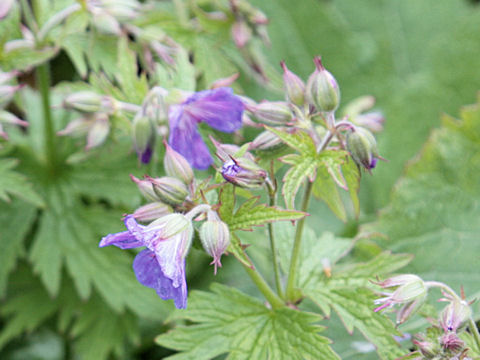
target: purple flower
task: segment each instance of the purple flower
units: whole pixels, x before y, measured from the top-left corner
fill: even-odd
[[[138,224],[132,215],[127,215],[124,221],[127,231],[108,235],[103,238],[98,246],[102,247],[112,245],[124,249],[128,249],[143,246],[148,247],[136,255],[133,264],[133,268],[138,281],[143,285],[154,289],[163,300],[173,299],[176,307],[180,309],[186,308],[187,302],[187,286],[185,276],[185,257],[189,249],[193,232],[191,222],[180,214],[169,214],[145,226]]]
[[[171,147],[185,157],[194,168],[202,170],[206,169],[214,162],[207,147],[198,131],[197,126],[199,122],[204,122],[213,128],[220,131],[230,133],[239,129],[242,125],[242,116],[244,107],[242,101],[234,95],[231,88],[217,88],[219,89],[201,91],[193,94],[186,101],[181,104],[171,106],[169,112],[169,122],[170,128],[169,143]]]

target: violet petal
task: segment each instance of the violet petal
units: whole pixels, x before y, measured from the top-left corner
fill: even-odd
[[[99,244],[99,247],[103,247],[107,246],[112,245],[116,246],[122,249],[128,249],[137,247],[144,246],[143,242],[137,240],[137,238],[128,231],[112,234],[106,235],[108,236],[103,237]]]

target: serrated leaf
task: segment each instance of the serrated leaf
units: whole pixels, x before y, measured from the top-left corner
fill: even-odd
[[[332,178],[328,172],[326,168],[319,168],[317,171],[317,175],[313,185],[313,195],[318,198],[323,200],[329,207],[336,216],[341,220],[345,222],[347,221],[347,214],[337,186],[335,182]]]
[[[429,280],[443,281],[456,289],[461,285],[465,288],[465,293],[473,298],[478,291],[478,268],[480,249],[478,238],[480,230],[480,183],[475,175],[480,172],[480,105],[464,107],[461,112],[461,122],[445,116],[442,127],[434,131],[419,156],[407,168],[404,177],[400,179],[393,193],[390,205],[382,211],[377,223],[372,225],[374,229],[386,234],[390,239],[381,241],[394,251],[411,253],[416,255],[407,270]]]
[[[281,159],[292,165],[283,178],[282,194],[285,198],[285,202],[288,208],[294,208],[294,201],[301,184],[308,178],[308,181],[312,181],[315,179],[318,163],[315,157],[309,156],[304,157],[300,155],[290,154]]]
[[[303,155],[312,155],[312,156],[316,154],[316,148],[314,143],[310,136],[306,132],[302,131],[298,131],[294,133],[290,133],[285,131],[279,130],[275,128],[266,126],[265,128],[276,135],[284,142],[292,148],[298,151]]]
[[[8,194],[14,195],[36,206],[41,207],[45,205],[42,199],[33,189],[31,185],[24,176],[19,173],[12,170],[18,163],[15,159],[0,159],[0,200],[6,201],[10,201]]]
[[[212,293],[196,291],[191,293],[188,310],[173,313],[172,319],[184,319],[195,323],[189,326],[179,326],[173,330],[156,338],[156,342],[163,346],[181,351],[181,352],[168,358],[172,360],[189,359],[206,360],[222,354],[229,353],[229,359],[242,360],[285,359],[338,359],[338,355],[333,352],[329,346],[329,340],[319,335],[320,327],[316,324],[322,318],[318,315],[285,308],[274,310],[266,308],[260,301],[232,288],[217,284],[212,284]]]
[[[17,200],[15,200],[8,204],[0,202],[0,254],[0,297],[4,296],[7,284],[8,275],[15,266],[19,255],[23,253],[23,242],[26,235],[33,223],[36,217],[36,213],[35,208],[28,204]]]
[[[39,65],[49,60],[55,56],[58,52],[58,48],[54,47],[46,47],[39,49],[32,48],[29,46],[27,47],[20,47],[12,50],[8,52],[4,52],[0,54],[0,65],[2,69],[7,71],[16,70],[27,70],[31,68]]]

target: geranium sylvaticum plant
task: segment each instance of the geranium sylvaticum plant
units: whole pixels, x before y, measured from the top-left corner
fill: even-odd
[[[269,46],[266,15],[246,0],[214,1],[61,0],[57,1],[4,1],[0,7],[1,44],[0,57],[0,222],[5,256],[0,255],[0,295],[6,300],[1,314],[0,349],[25,341],[22,334],[31,332],[64,342],[64,357],[84,359],[133,358],[152,344],[152,333],[162,358],[213,359],[226,354],[229,359],[340,359],[335,342],[361,343],[381,358],[471,359],[480,355],[480,338],[470,300],[444,283],[399,271],[412,259],[409,254],[393,254],[378,247],[364,258],[355,256],[355,249],[374,245],[375,231],[358,231],[345,237],[317,229],[317,204],[325,204],[340,221],[358,223],[360,179],[364,176],[375,176],[377,166],[386,166],[374,134],[382,132],[385,118],[374,106],[375,98],[366,95],[343,105],[340,85],[319,56],[314,56],[309,76],[303,79],[281,62],[275,75],[283,81],[275,99],[254,100],[236,79],[248,76],[262,86],[270,86],[271,67],[260,54],[260,44]],[[401,326],[412,318],[422,319],[423,331],[415,336]],[[432,293],[440,298],[441,310],[432,310],[429,303]],[[56,66],[63,61],[73,75],[61,76]],[[346,331],[331,331],[341,322]],[[341,321],[331,316],[332,309]]]

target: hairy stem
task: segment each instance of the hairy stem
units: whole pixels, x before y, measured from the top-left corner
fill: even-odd
[[[286,292],[286,298],[290,301],[294,302],[297,300],[295,294],[295,288],[297,280],[298,268],[298,264],[301,252],[301,244],[304,226],[306,221],[305,217],[298,221],[295,234],[294,243],[289,270]],[[301,211],[306,212],[308,211],[309,204],[313,187],[313,182],[307,181],[305,189],[301,207]]]
[[[272,255],[272,259],[274,272],[275,282],[277,293],[279,296],[283,298],[283,291],[280,276],[279,264],[277,255],[277,251],[275,243],[275,237],[273,225],[272,223],[268,223],[268,231]],[[269,205],[272,206],[276,206],[276,195],[273,189],[269,189],[269,200],[270,198]]]
[[[260,291],[273,308],[274,309],[282,307],[285,305],[281,298],[274,292],[256,269],[243,264],[244,267],[247,273]]]
[[[44,120],[44,144],[45,148],[46,162],[49,167],[51,172],[54,173],[57,159],[56,153],[55,142],[56,138],[55,135],[50,103],[50,81],[49,64],[45,63],[36,68],[36,80],[40,92],[42,104],[42,108]]]

